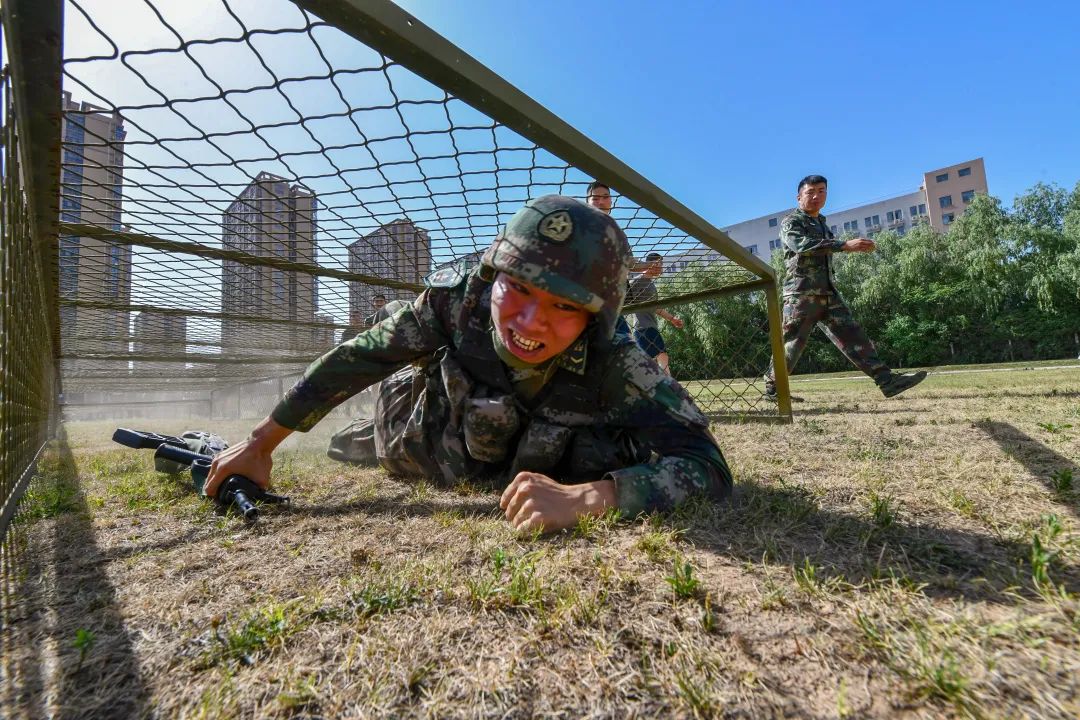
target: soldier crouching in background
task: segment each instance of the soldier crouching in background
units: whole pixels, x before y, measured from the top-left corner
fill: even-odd
[[[319,358],[248,439],[217,455],[205,488],[209,496],[229,474],[243,474],[264,488],[269,483],[272,450],[294,430],[307,431],[339,403],[382,379],[374,419],[355,422],[333,438],[330,456],[354,462],[378,462],[392,474],[427,479],[444,486],[467,479],[493,483],[505,489],[500,502],[508,520],[520,531],[553,531],[575,525],[580,517],[619,507],[625,516],[671,507],[698,491],[719,499],[731,492],[731,473],[702,413],[681,386],[657,367],[629,337],[612,337],[624,298],[631,255],[625,235],[611,218],[569,198],[548,195],[527,203],[510,221],[475,269],[445,268],[428,276],[425,293],[384,322]]]

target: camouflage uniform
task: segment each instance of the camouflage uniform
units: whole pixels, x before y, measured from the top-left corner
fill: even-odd
[[[891,375],[889,368],[880,359],[873,343],[852,316],[845,302],[836,289],[832,261],[833,253],[842,251],[844,241],[837,239],[827,226],[825,215],[811,217],[801,209],[797,209],[782,221],[779,237],[783,243],[787,277],[784,285],[783,336],[787,369],[793,371],[815,326],[820,325],[825,334],[848,359],[880,386],[887,382]],[[765,378],[771,387],[775,375],[772,362]]]
[[[438,270],[427,278],[428,287],[414,304],[316,361],[271,414],[275,422],[305,432],[342,400],[383,378],[375,419],[355,422],[336,436],[329,453],[338,459],[379,462],[390,472],[448,484],[467,478],[507,485],[518,471],[540,472],[566,483],[613,479],[620,508],[628,515],[670,507],[693,492],[703,491],[718,499],[730,491],[732,477],[705,418],[682,387],[663,372],[627,337],[612,338],[624,295],[630,254],[625,235],[609,217],[569,198],[548,196],[531,201],[514,217],[486,253],[480,266],[467,273],[464,265]],[[594,314],[582,334],[564,353],[536,367],[504,361],[490,317],[491,282],[498,271],[578,303]]]

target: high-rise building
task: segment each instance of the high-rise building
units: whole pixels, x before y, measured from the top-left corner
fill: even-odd
[[[309,190],[270,173],[261,172],[239,195],[224,213],[222,229],[222,247],[261,257],[277,257],[304,263],[315,263],[316,196]],[[225,259],[222,263],[222,314],[312,323],[318,308],[317,279],[309,274],[243,264]],[[311,325],[285,327],[225,317],[222,322],[222,347],[267,346],[269,337],[283,349],[303,351],[312,349],[314,339]]]
[[[837,237],[848,234],[871,237],[878,232],[887,229],[903,234],[919,223],[928,223],[937,230],[945,230],[966,208],[977,194],[989,193],[983,158],[976,159],[925,172],[918,190],[854,207],[830,211],[828,204],[823,210],[831,229]],[[724,228],[731,237],[753,253],[767,257],[780,247],[779,226],[785,216],[795,209],[790,207],[785,209]],[[792,194],[794,194],[796,178],[791,181]]]
[[[187,318],[183,316],[144,311],[137,314],[134,319],[133,343],[133,355],[168,355],[180,357],[186,353],[186,340]],[[159,371],[178,375],[185,370],[185,362],[164,362],[137,360],[132,364],[135,371]]]
[[[350,271],[411,283],[422,284],[424,278],[431,270],[432,255],[428,231],[418,227],[410,219],[398,219],[382,226],[348,246],[349,264]],[[415,291],[394,289],[362,283],[352,282],[349,286],[350,317],[370,315],[374,311],[371,298],[376,294],[383,294],[389,302],[398,299],[412,301],[417,295]]]
[[[120,114],[83,102],[74,102],[70,92],[64,92],[62,124],[61,221],[117,230],[122,230],[121,222],[125,129]],[[61,299],[67,301],[87,301],[120,305],[130,305],[132,257],[131,246],[110,243],[95,238],[61,235],[59,239],[59,288]],[[114,353],[127,351],[128,312],[109,308],[92,308],[61,304],[61,332],[65,342],[77,346],[79,352]]]

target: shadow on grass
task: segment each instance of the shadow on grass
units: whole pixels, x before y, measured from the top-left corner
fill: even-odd
[[[705,500],[689,502],[666,518],[667,523],[685,529],[687,538],[699,548],[746,562],[790,566],[793,571],[809,564],[815,566],[820,577],[835,576],[853,585],[894,579],[908,586],[920,586],[926,595],[1014,605],[1016,589],[1036,594],[1030,566],[1031,547],[1028,543],[1000,539],[982,534],[905,522],[903,507],[895,502],[863,516],[821,508],[812,492],[791,485],[769,486],[743,481],[731,501],[718,506]],[[1071,592],[1080,591],[1080,567],[1056,567],[1052,579]]]
[[[1023,464],[1030,474],[1040,479],[1050,491],[1058,495],[1059,500],[1065,502],[1072,493],[1073,487],[1054,487],[1054,476],[1061,477],[1063,473],[1067,473],[1070,479],[1069,484],[1080,482],[1080,467],[1071,460],[1049,448],[1043,443],[1029,436],[1011,424],[998,421],[984,420],[974,424],[999,445],[1003,453]],[[1076,515],[1077,507],[1074,498],[1072,502],[1066,503]]]
[[[351,500],[341,503],[326,501],[318,503],[307,503],[301,499],[286,510],[282,509],[282,514],[304,517],[333,517],[363,514],[420,517],[429,517],[441,512],[450,512],[469,517],[492,517],[499,509],[497,495],[455,499],[434,498],[427,500],[415,500],[413,491],[406,491],[391,497],[379,497],[368,500]]]
[[[17,532],[26,539],[21,561],[25,562],[17,592],[24,615],[14,627],[4,627],[5,636],[12,631],[21,647],[10,647],[5,637],[5,665],[20,664],[23,672],[7,676],[24,686],[11,691],[18,700],[18,707],[4,709],[4,717],[19,718],[55,717],[68,718],[138,717],[146,714],[147,694],[127,627],[106,571],[108,559],[97,544],[92,521],[70,449],[63,437],[50,450],[51,455],[43,460],[23,502],[28,506]],[[52,556],[34,547],[35,540],[43,543],[51,533]],[[56,653],[56,666],[46,662],[40,651],[45,647]],[[42,676],[42,668],[48,668],[47,678]]]

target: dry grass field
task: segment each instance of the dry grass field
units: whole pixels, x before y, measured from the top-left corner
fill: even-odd
[[[112,426],[102,423],[69,424],[66,441],[47,458],[22,511],[4,577],[3,682],[0,717],[183,717],[187,718],[338,717],[746,717],[1079,717],[1080,706],[1080,365],[1071,367],[940,373],[902,397],[884,401],[866,380],[796,377],[792,390],[803,397],[793,425],[727,424],[713,428],[738,479],[734,501],[720,506],[692,501],[672,514],[633,519],[605,518],[552,537],[517,538],[497,512],[497,495],[464,485],[449,491],[395,482],[380,471],[338,465],[323,456],[329,425],[299,439],[277,455],[275,486],[295,499],[290,510],[268,509],[253,529],[192,496],[182,480],[153,473],[151,454],[110,444]],[[234,440],[246,433],[248,422],[210,428]],[[176,432],[206,423],[179,419],[151,430]]]

